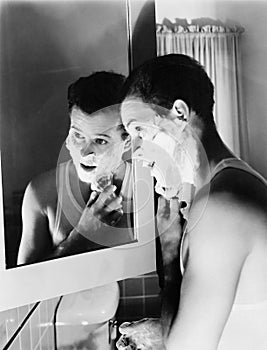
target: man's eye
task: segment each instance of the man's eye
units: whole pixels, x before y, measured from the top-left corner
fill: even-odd
[[[84,136],[78,132],[74,132],[74,134],[75,138],[80,140],[84,139]]]
[[[104,145],[108,143],[105,139],[97,138],[96,140],[95,138],[95,143],[100,145]]]
[[[143,130],[140,126],[136,126],[135,129],[136,132],[141,132]]]

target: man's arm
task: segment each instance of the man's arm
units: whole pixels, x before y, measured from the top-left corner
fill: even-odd
[[[96,242],[99,241],[98,237],[101,233],[101,229],[105,228],[102,223],[107,221],[111,225],[115,225],[122,215],[121,208],[121,197],[117,197],[114,193],[113,185],[108,187],[97,198],[92,195],[87,206],[85,208],[77,225],[59,245],[54,247],[49,229],[48,218],[46,212],[40,202],[40,197],[42,197],[42,189],[37,185],[30,183],[25,192],[22,210],[23,228],[21,244],[19,249],[18,264],[23,264],[48,260],[97,249],[102,246]]]
[[[157,223],[157,227],[159,235],[161,248],[163,277],[161,296],[161,318],[162,328],[164,339],[168,336],[172,323],[177,313],[178,308],[181,283],[182,278],[179,266],[180,266],[179,255],[180,242],[185,222],[180,212],[180,204],[178,199],[167,200],[162,197],[158,197]]]
[[[53,257],[62,257],[67,255],[89,251],[105,246],[111,246],[116,237],[114,237],[114,231],[120,230],[122,229],[114,227],[121,218],[123,214],[122,211],[122,198],[117,196],[114,192],[115,190],[113,185],[106,187],[104,191],[99,194],[95,192],[92,193],[86,207],[85,207],[78,223],[65,240],[60,243],[52,252]]]
[[[42,207],[40,195],[35,185],[35,182],[31,182],[27,187],[24,196],[22,206],[22,236],[18,256],[18,264],[23,264],[36,262],[41,261],[43,257],[51,251],[53,245],[51,236],[49,232],[49,225],[47,215],[44,208]]]
[[[198,203],[192,211],[189,221],[189,254],[183,278],[178,315],[174,323],[166,344],[167,350],[181,349],[194,350],[216,350],[226,322],[229,316],[235,297],[242,267],[250,251],[251,242],[249,235],[248,214],[244,215],[244,209],[229,196],[217,196],[217,198],[210,199],[202,216],[198,218],[202,204]]]

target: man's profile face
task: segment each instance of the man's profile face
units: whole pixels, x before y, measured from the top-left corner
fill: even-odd
[[[131,136],[133,140],[138,137],[143,140],[138,148],[133,155],[143,160],[146,165],[151,166],[151,175],[155,177],[157,181],[155,191],[168,197],[175,196],[178,192],[182,182],[194,183],[194,175],[195,157],[192,157],[191,150],[195,151],[195,146],[191,147],[190,153],[188,152],[187,145],[188,140],[192,140],[192,136],[189,129],[185,129],[186,123],[178,120],[172,112],[161,107],[158,108],[145,103],[140,98],[131,98],[124,101],[121,107],[121,113],[122,121],[127,131]]]
[[[71,123],[67,140],[67,147],[73,160],[79,179],[84,182],[89,183],[96,181],[96,177],[109,174],[115,172],[121,161],[121,159],[124,149],[124,142],[122,139],[121,130],[117,130],[120,123],[120,117],[118,112],[114,113],[114,109],[110,111],[106,109],[89,115],[77,107],[73,107],[70,116]]]

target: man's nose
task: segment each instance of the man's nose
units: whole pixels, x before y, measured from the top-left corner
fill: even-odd
[[[135,138],[134,139],[132,143],[132,148],[133,152],[134,152],[141,147],[143,143],[143,139],[139,136],[138,136]]]
[[[85,157],[91,154],[94,154],[94,148],[92,144],[92,142],[87,142],[89,143],[85,143],[87,144],[83,146],[81,150],[81,156],[84,157]]]

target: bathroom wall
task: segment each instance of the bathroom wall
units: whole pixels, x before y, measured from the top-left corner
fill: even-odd
[[[58,298],[47,300],[40,303],[32,304],[13,309],[7,310],[0,313],[0,348],[4,350],[54,350],[54,339],[53,320],[55,308],[58,302]],[[12,340],[15,334],[18,333],[13,342]]]
[[[54,330],[53,325],[55,310],[60,298],[53,298],[42,302],[23,306],[18,308],[7,310],[0,313],[0,349],[7,350],[54,350],[55,346]],[[156,272],[124,280],[119,282],[120,294],[119,306],[115,318],[119,324],[125,321],[132,321],[148,317],[160,317],[160,302],[158,280]],[[73,327],[73,335],[68,328],[68,338],[70,342],[73,338],[73,345],[68,346],[68,350],[74,350],[77,339],[77,327]],[[74,324],[77,315],[74,315],[73,320]]]
[[[126,321],[131,321],[141,319],[145,317],[160,317],[160,297],[159,295],[160,291],[158,283],[158,278],[157,273],[153,272],[148,274],[125,280],[119,282],[120,290],[120,301],[118,311],[116,316],[119,323]]]
[[[267,115],[266,111],[267,91],[267,67],[265,62],[267,54],[267,37],[265,34],[267,30],[267,23],[266,19],[267,5],[267,1],[256,1],[230,0],[226,1],[218,0],[156,0],[156,19],[159,24],[165,17],[173,21],[176,18],[189,18],[209,17],[215,19],[219,19],[225,22],[231,22],[238,23],[245,28],[245,33],[242,34],[241,45],[243,80],[243,87],[245,108],[249,131],[249,161],[251,165],[266,177],[267,177],[267,145]]]

